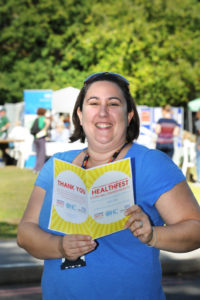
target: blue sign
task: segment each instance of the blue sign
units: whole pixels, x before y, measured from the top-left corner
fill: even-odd
[[[51,110],[52,108],[52,94],[53,94],[52,90],[24,90],[24,94],[25,110],[25,114],[36,114],[38,108],[44,108],[48,110]]]

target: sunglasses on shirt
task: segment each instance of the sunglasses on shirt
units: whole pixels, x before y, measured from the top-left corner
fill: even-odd
[[[98,72],[100,73],[95,73],[89,76],[85,79],[84,84],[88,84],[92,82],[95,78],[97,78],[102,75],[111,75],[117,78],[122,80],[124,82],[129,86],[129,82],[126,78],[121,75],[117,73],[107,72]]]

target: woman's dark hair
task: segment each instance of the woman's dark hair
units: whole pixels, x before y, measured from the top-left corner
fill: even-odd
[[[135,103],[130,93],[129,89],[129,85],[120,77],[116,75],[109,73],[100,73],[100,75],[94,76],[89,80],[89,82],[86,81],[79,94],[76,101],[73,112],[72,116],[72,120],[74,125],[74,131],[71,136],[70,139],[71,142],[74,142],[80,139],[81,142],[84,143],[86,137],[82,127],[80,124],[80,121],[77,112],[78,106],[82,112],[83,102],[86,94],[91,84],[97,81],[109,81],[113,82],[119,86],[119,87],[122,91],[127,104],[127,111],[128,113],[132,111],[134,112],[134,115],[130,122],[128,128],[127,126],[127,131],[126,138],[127,142],[132,142],[133,140],[138,138],[140,125],[139,117]]]

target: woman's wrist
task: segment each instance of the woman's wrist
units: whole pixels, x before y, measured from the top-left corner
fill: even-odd
[[[155,228],[156,227],[152,227],[152,237],[148,243],[146,244],[150,247],[155,247],[157,242],[157,234]]]
[[[66,256],[65,253],[63,246],[63,236],[59,236],[59,251],[61,255],[62,259],[63,258]]]

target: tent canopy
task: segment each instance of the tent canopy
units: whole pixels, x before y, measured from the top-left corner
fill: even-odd
[[[53,91],[52,102],[52,109],[54,112],[61,113],[68,113],[72,114],[75,103],[75,102],[80,91],[78,89],[71,87],[67,87],[54,92]]]
[[[188,103],[188,107],[191,112],[198,112],[196,111],[200,110],[200,98],[193,100],[189,102]]]

